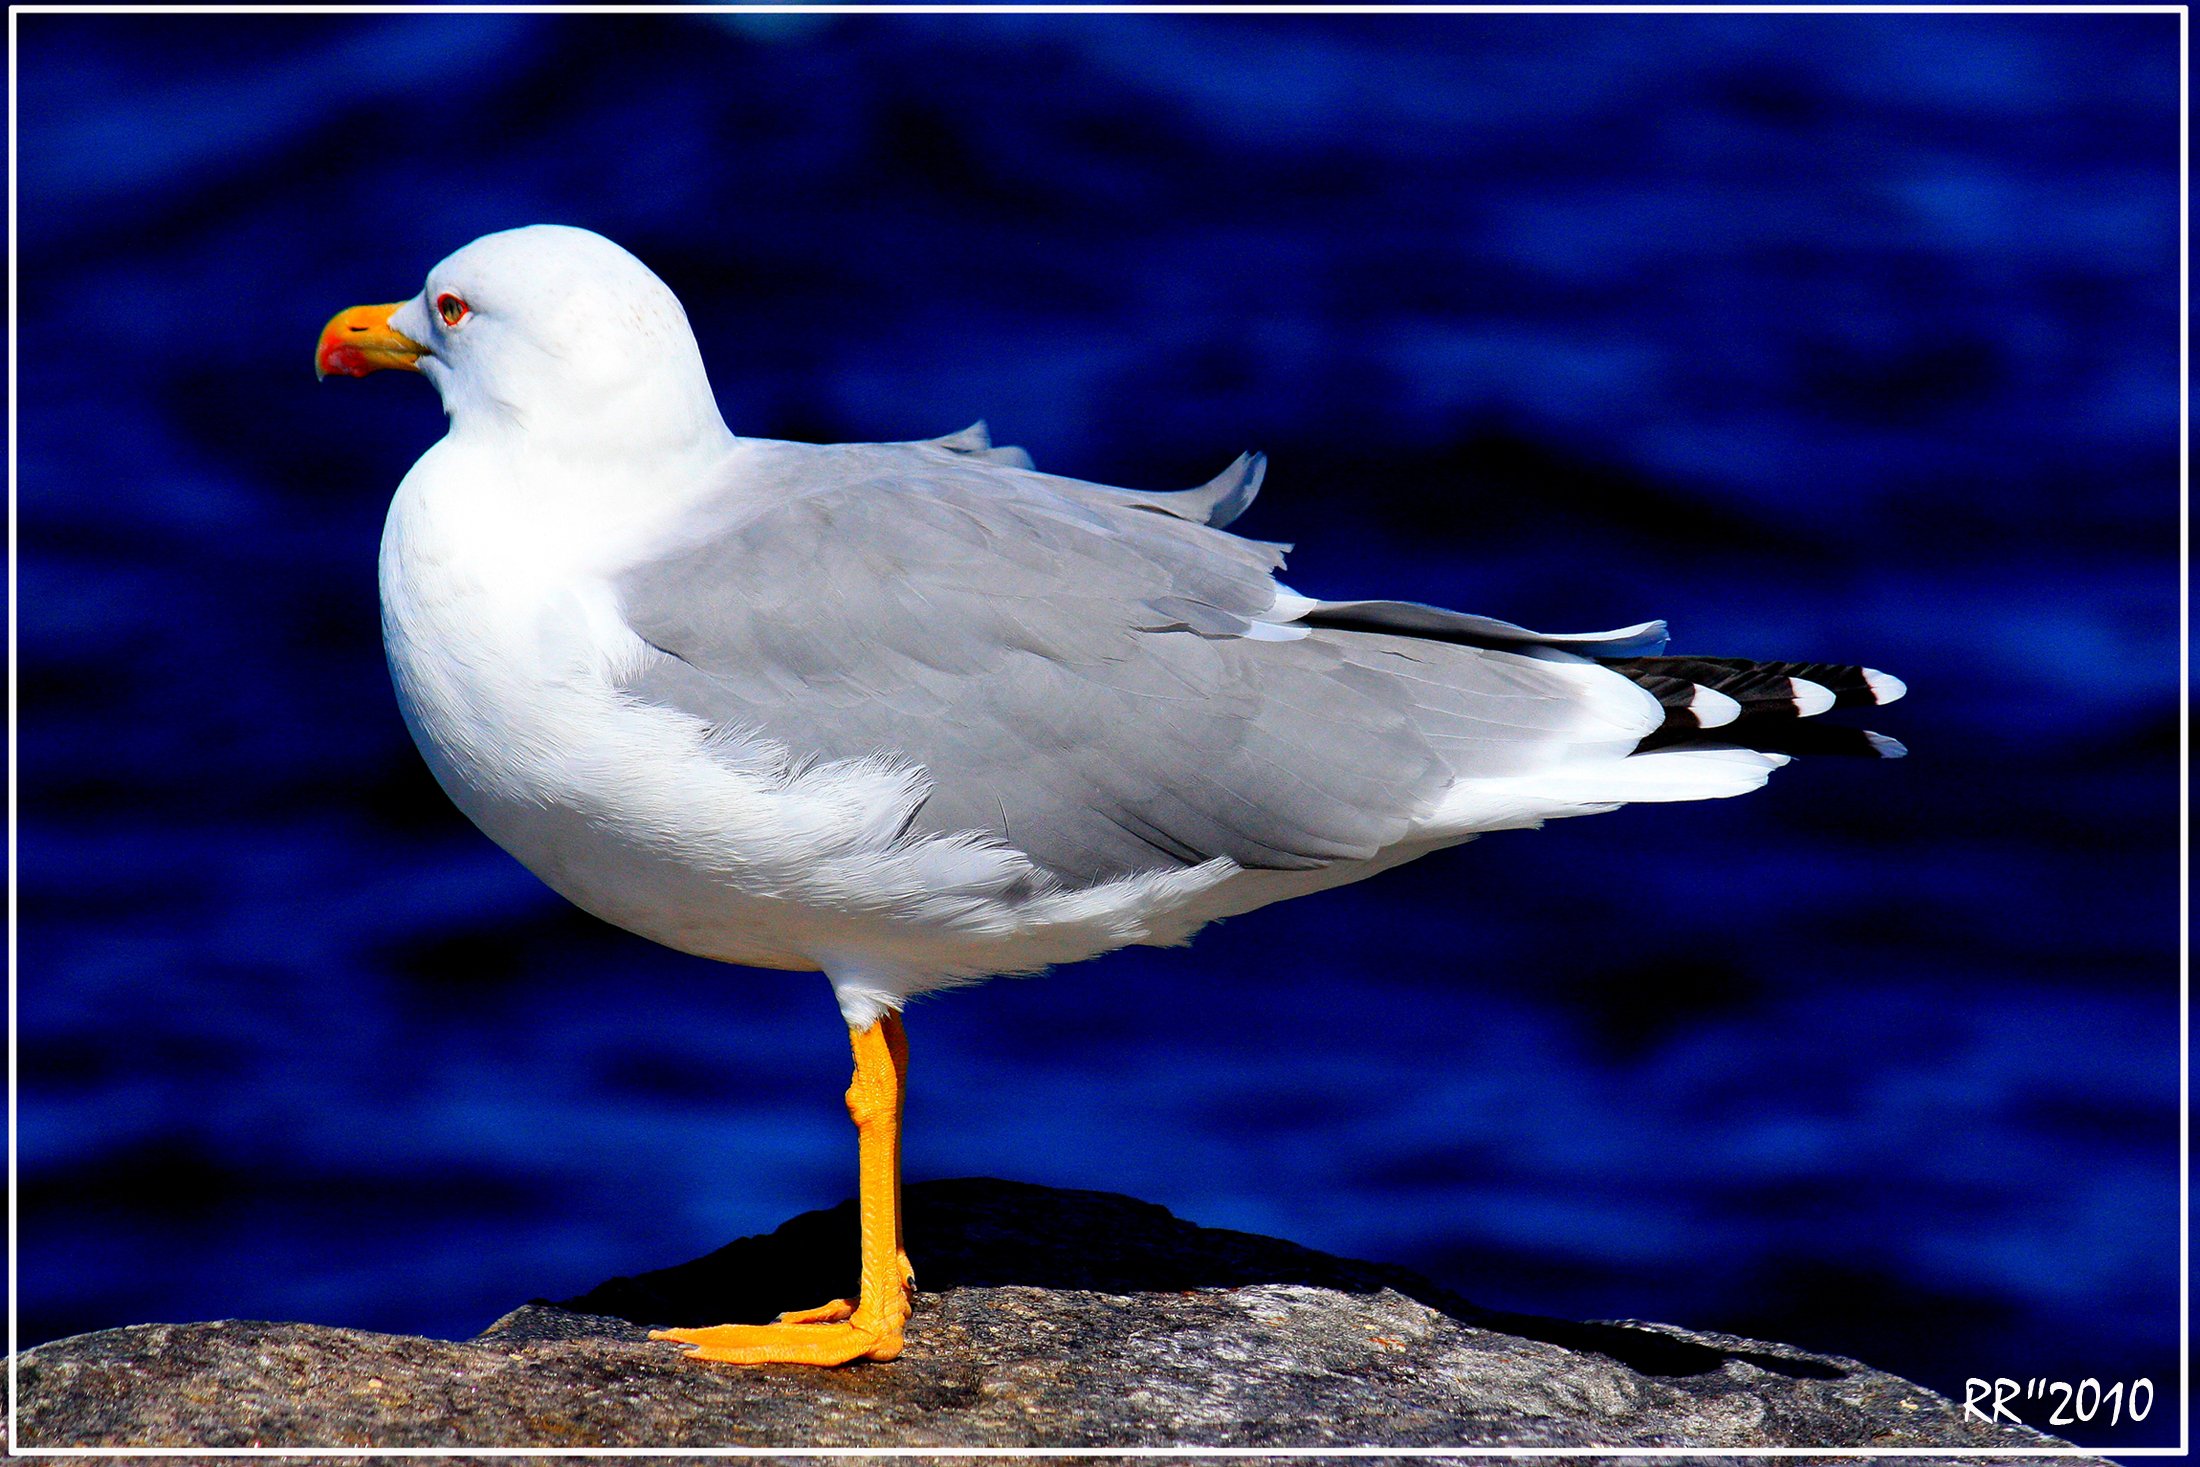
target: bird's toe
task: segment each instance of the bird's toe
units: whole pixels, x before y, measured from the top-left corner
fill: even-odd
[[[813,1323],[779,1323],[760,1325],[734,1325],[651,1331],[651,1338],[688,1346],[691,1359],[741,1364],[779,1363],[834,1366],[860,1359],[889,1360],[902,1353],[903,1341],[900,1330],[840,1321]]]
[[[848,1320],[856,1310],[856,1301],[848,1299],[837,1299],[811,1309],[786,1311],[777,1316],[777,1322],[786,1325],[833,1323]]]

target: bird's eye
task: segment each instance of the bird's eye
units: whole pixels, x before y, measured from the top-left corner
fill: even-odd
[[[439,315],[447,326],[456,326],[469,312],[469,308],[464,300],[455,294],[445,293],[438,297],[436,304]]]

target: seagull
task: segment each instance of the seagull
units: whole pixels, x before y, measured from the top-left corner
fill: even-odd
[[[1286,547],[1228,533],[1263,481],[1263,458],[1247,454],[1199,489],[1143,493],[1046,474],[978,426],[931,441],[821,445],[735,436],[725,424],[680,300],[640,259],[585,229],[540,224],[484,236],[435,265],[412,300],[339,312],[319,337],[319,375],[412,370],[435,386],[450,422],[397,486],[380,544],[379,585],[387,661],[406,726],[441,787],[468,818],[551,888],[596,917],[679,951],[750,967],[823,973],[851,1034],[861,1245],[857,1294],[768,1322],[655,1331],[703,1360],[833,1365],[900,1354],[914,1280],[900,1231],[899,1151],[908,1054],[900,1011],[917,994],[1081,960],[1130,944],[1179,945],[1212,920],[1346,883],[1477,836],[1638,803],[1724,798],[1754,790],[1795,752],[1898,757],[1891,738],[1804,721],[1831,708],[1889,703],[1906,690],[1896,677],[1857,665],[1664,656],[1664,623],[1564,635],[1404,600],[1316,600],[1277,580]]]

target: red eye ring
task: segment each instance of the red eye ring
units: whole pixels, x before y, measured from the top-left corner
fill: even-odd
[[[451,293],[444,293],[437,298],[436,307],[439,315],[446,326],[455,326],[469,314],[469,308],[463,298]]]

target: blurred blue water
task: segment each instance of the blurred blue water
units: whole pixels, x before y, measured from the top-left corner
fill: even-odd
[[[983,415],[1051,469],[1155,488],[1198,482],[1247,445],[1273,455],[1249,534],[1298,541],[1290,578],[1313,592],[1416,596],[1564,629],[1670,617],[1684,651],[1869,660],[1910,680],[1913,698],[1875,721],[1916,750],[1890,767],[1804,762],[1744,802],[1641,809],[1492,840],[1208,932],[1191,952],[1136,952],[919,1006],[910,1174],[992,1174],[1137,1193],[1196,1219],[1415,1265],[1492,1306],[1674,1320],[1843,1350],[1959,1394],[1966,1375],[2151,1377],[2171,1397],[2177,1338],[2177,68],[2172,15],[20,17],[20,1303],[26,1340],[142,1319],[265,1316],[464,1335],[517,1302],[686,1257],[849,1191],[842,1034],[821,981],[721,968],[653,949],[568,912],[443,805],[396,720],[376,641],[374,546],[388,490],[440,428],[432,393],[396,374],[315,390],[306,350],[337,307],[406,296],[441,255],[490,228],[559,219],[620,238],[681,292],[736,431],[818,438],[924,437]],[[2166,1408],[2138,1430],[2080,1440],[2172,1440]]]

